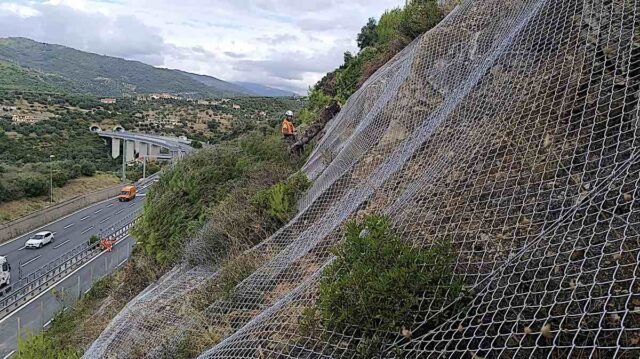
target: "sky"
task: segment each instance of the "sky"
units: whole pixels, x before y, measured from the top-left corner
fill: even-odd
[[[403,5],[405,0],[221,0],[214,1],[196,0],[57,0],[35,1],[0,0],[0,37],[20,36],[43,42],[63,45],[86,51],[140,61],[154,66],[177,69],[216,77],[228,81],[248,81],[294,91],[303,94],[327,72],[341,65],[344,51],[357,52],[356,36],[369,17],[378,18],[386,10]]]

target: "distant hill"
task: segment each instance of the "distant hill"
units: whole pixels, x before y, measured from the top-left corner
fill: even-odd
[[[185,75],[207,86],[219,89],[224,92],[241,94],[250,95],[257,95],[250,90],[241,86],[218,79],[217,78],[205,75],[200,75],[182,71],[180,70],[174,70]]]
[[[168,93],[198,97],[211,97],[249,95],[254,94],[235,85],[212,77],[192,74],[175,70],[157,68],[140,62],[127,60],[85,52],[59,45],[46,44],[23,38],[0,38],[0,61],[5,61],[1,71],[11,73],[11,82],[0,79],[0,86],[7,84],[8,88],[28,90],[41,90],[91,94],[97,96],[121,96],[125,94]]]
[[[270,87],[255,83],[247,82],[235,82],[235,84],[244,88],[251,92],[253,94],[258,96],[277,97],[288,97],[295,96],[298,95],[290,91],[283,90],[276,88]]]

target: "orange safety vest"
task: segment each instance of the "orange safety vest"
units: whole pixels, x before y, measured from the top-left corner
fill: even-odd
[[[282,129],[281,131],[283,135],[293,135],[295,130],[293,123],[286,118],[285,118],[282,123]]]

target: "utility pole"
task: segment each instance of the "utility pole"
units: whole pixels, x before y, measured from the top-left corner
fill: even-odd
[[[123,143],[122,163],[122,181],[123,183],[126,182],[126,159],[127,143],[126,139],[122,141]]]
[[[143,177],[141,178],[146,179],[146,165],[147,157],[145,156],[143,156]]]
[[[55,156],[53,155],[51,155],[49,156],[50,160],[50,199],[50,203],[53,203],[53,180],[52,182],[53,172],[52,161]]]

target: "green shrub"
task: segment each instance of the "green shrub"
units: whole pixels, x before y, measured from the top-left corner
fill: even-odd
[[[68,359],[79,358],[81,357],[80,353],[73,349],[62,349],[57,346],[52,339],[49,338],[43,333],[36,335],[28,335],[26,339],[18,339],[18,347],[16,353],[11,357],[18,359],[32,359],[36,358],[57,359]]]
[[[403,11],[397,8],[392,10],[385,12],[381,17],[377,27],[378,40],[379,44],[384,46],[398,38],[400,36],[399,29],[402,22]]]
[[[438,4],[437,0],[411,0],[404,9],[402,13],[402,20],[400,23],[400,32],[411,40],[419,36],[432,28],[438,24],[442,18],[442,14]]]
[[[428,250],[415,249],[404,243],[399,236],[393,233],[390,220],[382,216],[373,215],[367,217],[360,223],[352,221],[347,224],[345,241],[333,251],[337,258],[323,273],[320,283],[320,292],[318,307],[325,326],[338,331],[354,330],[366,340],[376,343],[375,337],[386,332],[399,333],[402,327],[413,328],[415,316],[424,316],[425,312],[420,312],[420,298],[429,298],[430,308],[440,308],[460,295],[462,290],[462,284],[453,273],[455,257],[451,243],[438,243]]]
[[[83,161],[80,165],[80,173],[84,176],[94,176],[96,169],[95,165],[92,163],[87,161]]]
[[[47,178],[41,175],[33,175],[21,179],[19,183],[22,190],[27,197],[35,197],[45,195],[49,192],[49,182]]]
[[[375,48],[368,47],[363,50],[342,69],[337,71],[335,81],[336,99],[340,104],[344,104],[351,95],[357,90],[362,74],[364,65],[369,62],[373,61],[378,52]]]
[[[100,241],[100,239],[101,239],[99,235],[94,234],[90,236],[89,241],[89,245],[92,245]]]
[[[303,173],[299,172],[287,180],[277,183],[270,188],[261,191],[256,194],[253,199],[253,203],[274,222],[278,228],[290,219],[296,213],[296,203],[303,193],[308,189],[310,182]]]

